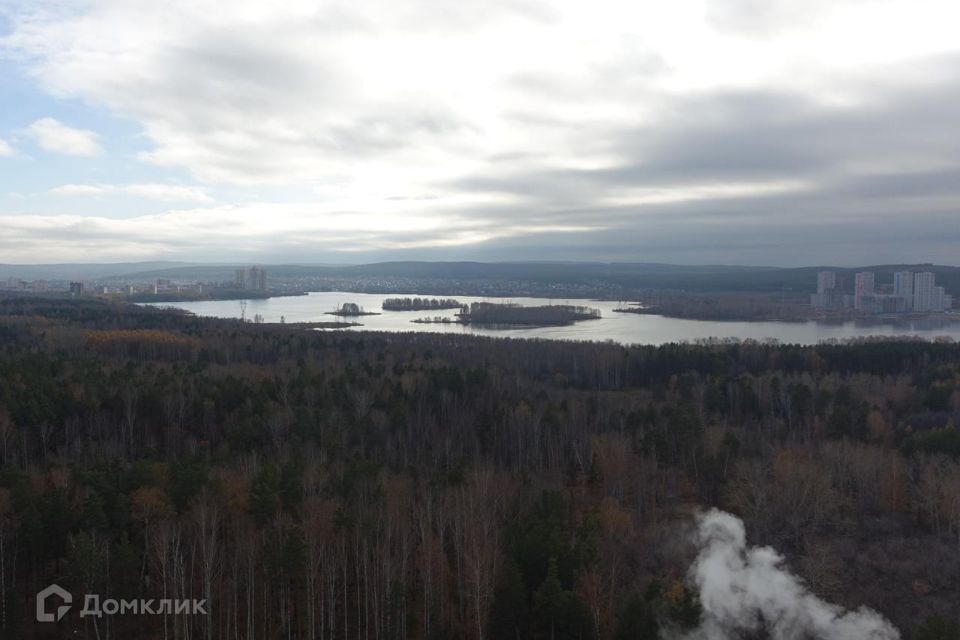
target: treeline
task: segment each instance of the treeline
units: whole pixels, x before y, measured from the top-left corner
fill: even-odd
[[[565,305],[525,306],[514,304],[479,302],[474,302],[460,314],[462,321],[473,324],[496,325],[528,325],[535,326],[568,325],[578,321],[600,318],[600,310],[581,306]]]
[[[378,312],[368,312],[361,306],[356,303],[350,302],[346,302],[333,311],[326,314],[331,315],[349,317],[373,315],[378,315]]]
[[[960,599],[960,467],[956,455],[956,417],[960,411],[960,346],[950,343],[864,341],[811,347],[729,342],[638,347],[434,334],[336,334],[92,303],[0,302],[0,633],[3,637],[234,638],[651,638],[697,625],[700,607],[684,576],[695,551],[686,534],[695,508],[717,505],[745,518],[752,544],[772,544],[819,594],[847,606],[869,605],[892,618],[910,639],[955,639],[956,604]],[[207,598],[210,615],[79,617],[80,601],[59,625],[34,623],[34,593],[51,583],[105,598]]]
[[[383,310],[398,311],[411,311],[430,310],[453,309],[459,308],[463,305],[458,301],[454,299],[423,298],[417,297],[414,298],[407,297],[403,298],[389,298],[385,299],[382,305]]]
[[[695,293],[665,290],[661,291],[648,291],[637,297],[641,306],[627,306],[616,311],[626,313],[653,314],[686,319],[728,321],[764,321],[768,320],[805,321],[817,316],[818,312],[809,306],[809,295],[790,292],[767,293],[755,292],[723,292]]]
[[[275,292],[241,289],[225,288],[209,286],[203,291],[192,290],[176,291],[162,291],[155,293],[147,291],[133,293],[125,296],[126,301],[134,303],[166,303],[210,300],[266,299],[280,295],[292,295]]]

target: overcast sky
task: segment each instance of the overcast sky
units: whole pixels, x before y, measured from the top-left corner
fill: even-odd
[[[210,261],[359,262],[386,259],[564,259],[784,265],[925,262],[960,264],[960,7],[956,0],[590,0],[323,0],[274,2],[245,0],[0,0],[0,263],[174,259]]]

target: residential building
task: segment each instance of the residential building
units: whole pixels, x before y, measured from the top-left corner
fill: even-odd
[[[913,292],[913,311],[920,313],[927,313],[933,310],[935,279],[935,274],[931,272],[921,272],[914,275]]]
[[[236,269],[235,274],[235,283],[238,288],[248,290],[266,291],[267,287],[267,269],[262,267],[252,266],[246,269],[242,268]]]
[[[824,309],[837,306],[839,302],[836,285],[837,283],[836,273],[832,271],[818,271],[817,288],[817,292],[810,295],[810,303],[812,307]]]
[[[872,300],[875,290],[875,274],[872,272],[861,272],[856,274],[855,280],[854,303],[854,308],[858,310],[870,310],[865,308],[864,299],[869,296]]]
[[[873,312],[878,313],[905,313],[908,309],[908,300],[905,296],[887,294],[873,295]]]
[[[266,283],[267,273],[266,269],[261,267],[251,267],[249,270],[249,278],[248,288],[259,291],[265,291],[267,287]]]
[[[944,311],[944,303],[945,291],[943,286],[934,286],[931,302],[931,311],[938,312]]]
[[[901,296],[907,301],[907,312],[913,307],[913,295],[914,273],[909,271],[894,272],[894,295]]]
[[[169,279],[156,279],[153,290],[155,294],[171,291],[173,287],[172,281]]]
[[[828,291],[836,288],[836,273],[833,271],[819,271],[818,276],[817,293],[822,294]]]

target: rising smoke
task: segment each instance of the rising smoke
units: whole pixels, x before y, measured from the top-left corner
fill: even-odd
[[[698,629],[683,637],[687,640],[736,640],[746,634],[760,634],[775,640],[899,640],[900,632],[878,613],[865,607],[850,612],[822,600],[810,592],[800,579],[781,566],[783,558],[770,547],[747,547],[743,521],[728,513],[714,509],[699,516],[697,535],[700,552],[690,571],[690,578],[698,586],[703,612],[702,623]]]

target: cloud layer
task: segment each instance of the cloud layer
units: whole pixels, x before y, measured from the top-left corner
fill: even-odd
[[[51,194],[62,195],[100,196],[119,193],[133,195],[156,200],[174,202],[187,202],[210,203],[214,199],[201,189],[194,187],[153,183],[142,183],[140,184],[117,185],[107,184],[66,184],[52,189]]]
[[[90,157],[99,155],[104,152],[99,143],[97,134],[91,130],[72,128],[52,118],[47,117],[36,120],[26,128],[26,133],[37,142],[40,147],[49,152],[72,156],[81,156]]]
[[[139,189],[143,198],[209,204],[210,208],[165,214],[201,227],[232,205],[255,208],[276,219],[274,251],[301,261],[332,250],[357,253],[461,247],[465,256],[793,263],[947,259],[958,225],[950,218],[960,202],[960,125],[953,108],[960,93],[960,50],[951,26],[960,12],[954,3],[938,0],[851,0],[803,3],[714,0],[654,5],[622,1],[466,0],[455,11],[424,0],[345,2],[239,0],[226,15],[216,1],[98,0],[72,3],[31,3],[11,12],[12,31],[0,40],[0,51],[52,97],[85,103],[139,124],[148,147],[131,159],[154,175],[137,185],[164,185],[185,171],[191,180],[176,187]],[[47,151],[91,157],[104,152],[98,135],[39,114],[25,129]],[[114,252],[116,232],[150,255],[192,251],[193,236],[152,243],[154,220],[140,217],[88,225],[103,230],[99,252]],[[261,236],[242,237],[211,226],[210,237],[218,260],[263,249]],[[61,178],[59,190],[109,196],[138,194],[136,189]],[[39,225],[44,214],[79,215],[56,203],[15,223],[24,230]],[[326,224],[337,242],[306,243]],[[291,200],[311,215],[287,216]],[[24,233],[23,241],[43,249],[43,238]],[[798,240],[807,246],[783,252]]]
[[[7,262],[38,262],[30,253],[37,237],[57,246],[62,260],[84,262],[93,252],[109,262],[149,257],[230,256],[238,260],[255,260],[264,255],[274,262],[285,262],[292,255],[310,256],[323,255],[334,256],[340,262],[352,262],[355,255],[375,252],[439,250],[518,236],[545,234],[567,234],[589,231],[589,227],[518,220],[512,223],[487,221],[452,211],[442,216],[360,212],[356,211],[328,211],[319,216],[313,203],[277,203],[271,202],[169,211],[161,214],[118,219],[94,216],[59,215],[53,216],[10,216],[5,221],[4,233],[0,237],[0,253]],[[359,238],[358,229],[365,230]]]

